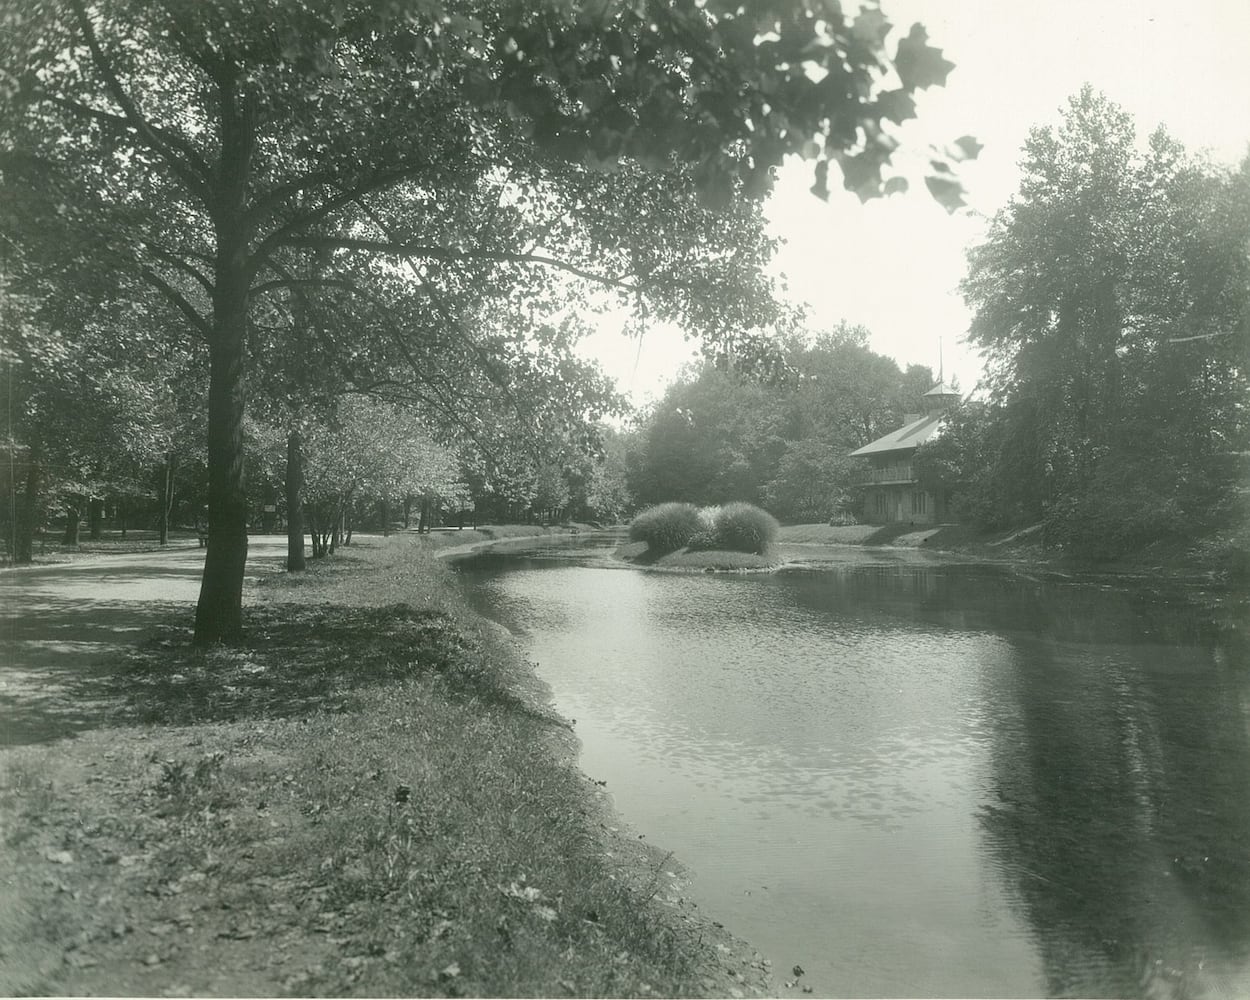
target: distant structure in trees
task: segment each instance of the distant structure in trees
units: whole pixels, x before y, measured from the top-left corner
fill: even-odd
[[[960,399],[960,394],[940,382],[924,394],[925,414],[908,414],[902,427],[850,453],[850,457],[868,459],[869,465],[863,481],[866,486],[864,517],[870,523],[908,522],[918,524],[935,524],[946,518],[947,499],[942,494],[922,489],[914,469],[913,458],[918,447],[939,433],[945,411]]]

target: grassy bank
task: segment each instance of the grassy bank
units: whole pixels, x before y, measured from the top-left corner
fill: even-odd
[[[902,524],[839,526],[808,524],[782,527],[778,541],[784,546],[807,545],[847,546],[885,546],[948,553],[976,561],[1026,563],[1033,566],[1047,566],[1059,572],[1101,573],[1120,576],[1169,577],[1213,584],[1243,586],[1250,577],[1250,525],[1242,525],[1190,538],[1164,537],[1114,560],[1092,561],[1081,554],[1044,546],[1041,525],[991,532],[960,524],[916,526]]]
[[[574,767],[575,740],[568,724],[547,709],[542,688],[505,638],[461,610],[437,549],[468,540],[462,537],[367,539],[299,576],[269,575],[250,597],[248,640],[239,648],[195,649],[182,620],[173,622],[119,664],[99,694],[112,705],[112,724],[74,740],[4,752],[0,777],[0,993],[175,995],[731,995],[767,991],[765,965],[684,902],[677,863],[617,826],[600,789]]]

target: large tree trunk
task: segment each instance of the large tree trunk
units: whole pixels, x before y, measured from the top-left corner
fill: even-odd
[[[104,516],[104,499],[93,497],[88,502],[89,539],[93,541],[101,541]]]
[[[29,456],[24,491],[18,503],[13,525],[13,556],[15,565],[25,565],[33,562],[33,544],[38,494],[38,461],[33,451]]]
[[[237,79],[226,70],[216,79],[220,124],[220,153],[211,183],[210,205],[216,242],[213,272],[212,317],[209,340],[210,373],[208,407],[208,533],[206,557],[196,615],[194,640],[198,645],[242,638],[242,591],[248,545],[242,426],[245,406],[244,369],[251,275],[248,251],[252,231],[248,211],[249,182],[255,145],[256,112],[247,96],[240,93]]]
[[[298,430],[292,430],[288,436],[287,449],[286,494],[288,553],[286,567],[289,572],[303,571],[306,567],[304,539],[303,472],[302,436]]]
[[[379,515],[384,537],[388,537],[391,533],[391,513],[389,499],[384,498],[379,501]]]
[[[172,452],[166,452],[159,475],[159,499],[158,526],[159,544],[163,546],[168,544],[169,536],[169,524],[174,495],[173,486],[174,464],[175,460]]]
[[[208,408],[208,541],[200,594],[197,606],[194,639],[197,644],[238,640],[242,633],[242,589],[248,546],[242,426],[245,402],[243,377],[248,298],[246,273],[241,246],[236,254],[219,248],[216,272],[213,336],[210,346],[210,374]]]
[[[62,545],[75,546],[79,545],[79,535],[81,512],[81,506],[77,498],[72,498],[67,501],[65,506],[66,516],[65,530],[62,539]]]
[[[328,553],[330,557],[334,555],[341,543],[344,517],[344,501],[341,494],[337,500],[330,526]]]
[[[311,554],[313,559],[319,559],[324,555],[321,542],[321,517],[317,504],[306,504],[305,509],[305,516],[307,520],[309,530]]]
[[[413,499],[412,494],[407,494],[404,499],[403,508],[403,513],[404,517],[403,524],[404,530],[408,530],[410,527],[411,514]]]

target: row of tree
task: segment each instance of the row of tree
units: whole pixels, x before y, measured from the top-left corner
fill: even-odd
[[[0,228],[10,408],[10,469],[26,460],[25,509],[12,504],[15,527],[31,524],[42,474],[74,479],[78,495],[93,495],[103,459],[133,444],[136,469],[164,450],[167,481],[177,453],[205,465],[209,542],[194,634],[201,643],[239,636],[249,505],[245,470],[248,420],[282,428],[295,466],[316,426],[347,434],[338,402],[364,392],[417,414],[431,439],[469,451],[489,489],[502,492],[594,441],[593,423],[612,405],[599,380],[574,358],[566,318],[608,291],[643,316],[670,321],[744,356],[778,314],[758,202],[787,154],[813,160],[816,194],[826,194],[830,164],[862,198],[906,186],[883,175],[897,144],[883,126],[913,117],[915,91],[944,81],[950,66],[917,25],[887,54],[891,25],[871,3],[848,17],[836,6],[772,0],[743,9],[737,2],[646,0],[632,4],[448,0],[95,0],[0,5]],[[133,440],[110,408],[127,404],[117,374],[132,376],[151,394],[152,448]],[[940,153],[928,188],[946,205],[960,200]],[[946,151],[954,161],[976,153],[967,138]],[[182,435],[207,442],[201,452],[179,452]],[[69,440],[86,441],[82,456],[62,462]],[[121,441],[87,442],[83,426]],[[54,410],[73,426],[43,423]]]
[[[416,506],[421,528],[442,512],[481,511],[510,518],[560,515],[573,505],[581,516],[615,518],[624,512],[622,496],[607,487],[598,447],[600,415],[614,412],[621,404],[600,375],[574,359],[567,359],[577,370],[572,380],[594,411],[566,411],[582,438],[530,425],[535,437],[527,444],[497,433],[490,440],[451,433],[436,436],[438,421],[413,400],[346,391],[288,417],[266,397],[247,418],[242,434],[250,524],[273,524],[285,519],[295,535],[311,534],[313,557],[331,554],[359,521],[384,530],[402,515],[406,527]],[[129,338],[145,328],[133,323],[100,336],[86,364],[60,340],[45,338],[35,348],[11,339],[3,392],[13,432],[0,472],[7,501],[0,510],[6,544],[21,563],[30,559],[35,538],[56,530],[64,544],[76,544],[84,515],[97,538],[107,518],[112,528],[157,527],[161,543],[167,542],[171,524],[206,530],[207,480],[203,451],[202,361],[194,351],[167,354],[157,367]]]
[[[623,444],[627,486],[640,505],[676,501],[712,506],[739,500],[763,506],[786,522],[814,522],[857,515],[862,464],[848,457],[849,452],[900,426],[908,413],[922,412],[921,396],[934,384],[930,367],[911,365],[903,372],[893,360],[869,350],[867,329],[843,326],[816,336],[795,328],[775,339],[778,360],[773,378],[759,379],[712,361],[688,371],[641,420]]]

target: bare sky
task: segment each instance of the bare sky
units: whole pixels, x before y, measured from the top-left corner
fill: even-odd
[[[854,195],[837,191],[826,205],[810,194],[811,165],[797,162],[784,168],[767,211],[774,233],[787,241],[776,261],[793,300],[809,303],[812,326],[832,326],[842,319],[869,327],[872,347],[900,362],[937,365],[940,340],[947,374],[956,376],[965,391],[972,389],[981,371],[978,359],[962,341],[970,319],[957,290],[965,265],[964,250],[980,238],[987,220],[1017,190],[1019,153],[1031,126],[1057,122],[1065,102],[1087,81],[1133,115],[1143,137],[1161,123],[1191,150],[1207,149],[1214,161],[1233,164],[1250,151],[1250,0],[1193,0],[1178,4],[1147,0],[881,0],[899,35],[919,20],[955,67],[946,86],[921,95],[918,118],[900,133],[905,146],[922,155],[930,142],[944,143],[970,133],[985,145],[978,161],[964,170],[970,210],[951,217],[917,185],[911,193],[861,205]],[[652,330],[639,348],[611,324],[585,346],[637,401],[656,395],[693,351],[674,330]],[[914,164],[918,180],[923,159]]]

